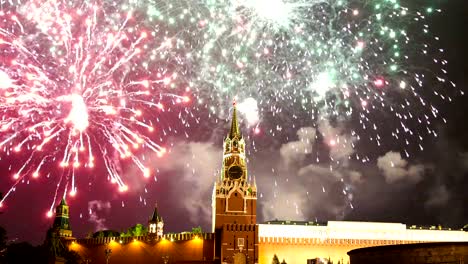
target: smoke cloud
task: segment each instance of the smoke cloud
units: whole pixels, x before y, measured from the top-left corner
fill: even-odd
[[[332,160],[342,164],[344,166],[348,165],[349,158],[354,152],[354,145],[353,143],[356,139],[352,136],[348,134],[344,133],[342,127],[338,126],[331,126],[329,119],[322,119],[318,124],[318,129],[323,137],[325,142],[329,148],[329,155]]]
[[[265,220],[278,219],[301,220],[336,219],[343,219],[353,197],[347,190],[346,180],[358,184],[362,181],[362,173],[348,168],[348,162],[350,155],[354,153],[353,142],[353,137],[343,133],[341,128],[332,126],[328,121],[322,120],[318,125],[317,129],[310,127],[300,128],[297,132],[297,140],[285,143],[280,147],[278,164],[276,181],[261,182],[261,189],[265,191],[265,196],[261,202],[268,205],[263,207],[262,214]],[[319,150],[321,144],[328,150],[333,166],[319,164],[313,154]],[[323,138],[323,142],[318,141],[318,134]]]
[[[464,170],[468,170],[468,152],[460,154],[460,161],[461,165]]]
[[[296,168],[297,170],[297,165],[303,164],[304,160],[308,154],[312,153],[312,149],[316,136],[316,130],[310,127],[306,127],[298,130],[297,135],[299,139],[296,141],[289,142],[281,146],[280,150],[280,154],[284,163],[287,168],[291,169]]]
[[[450,194],[446,186],[442,185],[437,187],[430,191],[429,199],[425,202],[425,206],[428,207],[441,207],[447,204],[450,198]]]
[[[387,183],[394,183],[399,181],[408,180],[413,183],[421,182],[425,168],[422,164],[412,165],[408,165],[408,162],[402,158],[400,153],[396,152],[388,152],[383,156],[379,157],[377,160],[377,167],[382,171],[384,176]]]
[[[187,214],[191,223],[197,225],[204,223],[205,225],[211,221],[211,205],[206,201],[211,201],[211,196],[213,189],[213,185],[222,162],[222,157],[221,146],[214,146],[210,143],[192,142],[181,141],[176,143],[171,149],[171,153],[167,154],[164,159],[158,158],[158,168],[162,174],[169,175],[176,175],[169,178],[170,186],[175,186],[166,192],[171,198],[171,200],[177,203]],[[182,189],[184,192],[180,193]]]
[[[95,231],[108,229],[107,228],[105,224],[106,220],[107,219],[98,215],[103,213],[101,212],[107,213],[111,210],[111,206],[110,202],[98,200],[88,201],[88,207],[89,217],[88,221],[94,224],[95,228]]]

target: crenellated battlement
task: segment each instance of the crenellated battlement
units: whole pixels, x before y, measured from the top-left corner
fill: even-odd
[[[329,221],[326,223],[320,223],[300,221],[282,221],[275,220],[258,225],[259,243],[259,249],[260,253],[259,262],[261,264],[269,263],[274,254],[282,255],[289,263],[299,263],[304,260],[316,258],[316,257],[330,259],[335,262],[348,263],[349,259],[347,252],[354,249],[365,247],[410,244],[428,242],[443,242],[464,241],[468,241],[468,233],[461,230],[444,230],[441,228],[427,228],[407,227],[407,225],[400,223],[363,222],[351,221]]]
[[[215,243],[215,237],[213,233],[179,233],[175,234],[166,234],[161,237],[153,235],[129,237],[109,237],[80,239],[71,241],[67,243],[68,248],[76,252],[81,256],[85,263],[111,263],[115,264],[140,263],[213,263]]]
[[[138,241],[138,242],[153,243],[157,243],[163,241],[177,242],[182,241],[188,241],[197,239],[208,240],[214,240],[214,233],[202,233],[198,234],[190,233],[176,233],[174,234],[165,234],[161,237],[150,235],[143,236],[123,237],[110,237],[88,238],[78,239],[67,241],[70,243],[77,243],[83,245],[103,245],[108,244],[112,242],[118,243],[123,245]]]
[[[258,225],[254,224],[224,224],[224,226],[226,231],[245,232],[249,232],[256,231],[258,227]]]

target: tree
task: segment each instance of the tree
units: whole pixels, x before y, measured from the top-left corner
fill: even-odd
[[[119,237],[121,236],[120,232],[119,232],[112,230],[100,230],[91,235],[92,238],[96,238],[111,237]]]
[[[141,236],[146,234],[146,232],[147,232],[145,227],[141,224],[137,224],[133,227],[132,234],[133,232],[133,236]]]
[[[84,238],[89,238],[87,239],[92,238],[93,238],[93,234],[95,234],[91,231],[90,231],[85,235],[87,236]]]
[[[2,227],[0,225],[0,263],[2,263],[2,261],[4,254],[6,250],[7,243],[7,239],[6,230]]]
[[[275,253],[272,261],[272,264],[280,264],[280,262],[277,255]]]
[[[142,236],[146,235],[147,233],[147,228],[141,224],[136,224],[136,225],[129,228],[125,234],[121,234],[120,236],[125,237]]]
[[[284,261],[286,260],[284,258],[283,261],[282,260],[281,264],[288,264]]]
[[[66,261],[66,264],[78,264],[82,263],[82,259],[80,255],[75,251],[71,250],[68,250],[64,253],[64,257]]]
[[[7,239],[7,235],[6,230],[2,227],[0,225],[0,252],[6,247]]]
[[[1,263],[36,263],[38,264],[47,263],[47,258],[43,251],[43,247],[35,247],[30,244],[26,242],[22,242],[18,243],[9,244],[4,259],[6,261]]]
[[[201,226],[197,226],[199,227],[193,227],[192,229],[192,233],[195,234],[201,234],[202,232],[202,230]]]

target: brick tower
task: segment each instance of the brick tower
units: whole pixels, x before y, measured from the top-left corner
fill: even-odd
[[[224,141],[223,152],[223,160],[221,174],[217,180],[214,187],[213,194],[212,215],[213,219],[212,224],[213,231],[216,235],[215,255],[216,263],[242,264],[247,263],[258,263],[258,227],[256,224],[256,211],[257,193],[255,180],[251,181],[248,177],[245,150],[245,141],[241,134],[237,120],[236,106],[234,102],[233,113],[230,131]]]

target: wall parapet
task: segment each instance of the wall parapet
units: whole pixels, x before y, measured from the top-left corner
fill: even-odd
[[[107,244],[113,242],[124,244],[130,243],[134,241],[138,241],[150,243],[155,243],[160,241],[169,240],[173,242],[193,240],[193,239],[214,240],[214,233],[201,233],[197,234],[193,233],[175,233],[173,234],[165,234],[160,237],[152,235],[141,236],[123,237],[106,237],[90,238],[76,239],[68,241],[70,243],[76,243],[84,245],[100,245]]]
[[[259,224],[259,237],[283,237],[289,239],[296,239],[341,240],[345,239],[387,241],[429,242],[468,241],[468,232],[457,230],[421,229],[407,229],[405,225],[401,224],[389,223],[350,222],[349,222],[329,221],[327,226],[319,225],[297,225],[280,223],[268,224]]]
[[[383,240],[361,239],[336,239],[304,238],[299,238],[277,237],[259,237],[259,243],[264,244],[292,245],[354,245],[358,246],[381,245],[391,245],[406,244],[421,243],[425,241],[394,240]]]

